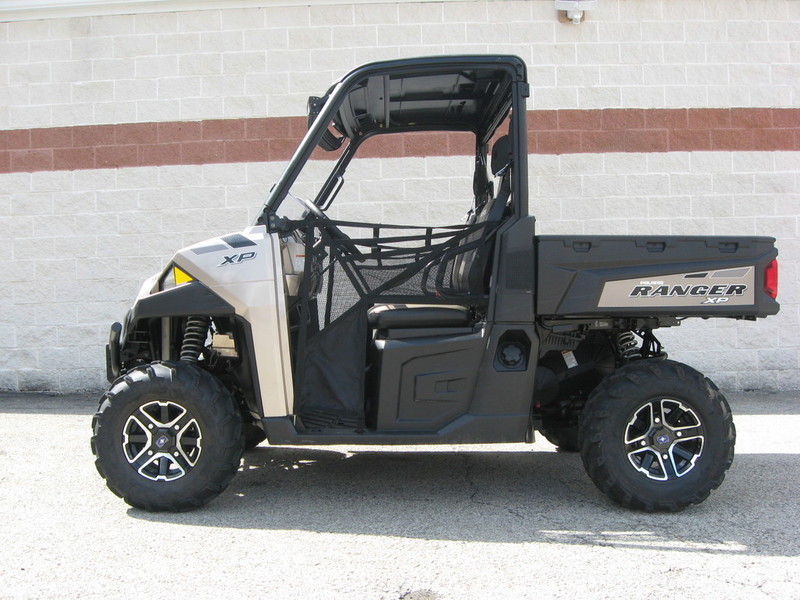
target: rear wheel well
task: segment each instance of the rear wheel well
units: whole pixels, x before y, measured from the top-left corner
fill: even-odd
[[[651,329],[591,329],[587,328],[561,333],[546,331],[541,338],[540,357],[537,367],[532,413],[534,428],[538,430],[552,443],[562,449],[574,451],[578,450],[578,432],[580,416],[589,397],[601,382],[621,367],[632,362],[656,358],[666,358],[666,354]]]

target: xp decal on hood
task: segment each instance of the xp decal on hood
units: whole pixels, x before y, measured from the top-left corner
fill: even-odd
[[[643,279],[639,278],[614,281],[605,284],[597,307],[689,306],[722,304],[733,305],[749,305],[754,303],[754,267],[739,267],[731,269],[705,272],[684,273]]]

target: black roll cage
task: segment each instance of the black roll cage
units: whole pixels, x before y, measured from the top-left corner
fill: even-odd
[[[346,137],[350,140],[313,202],[326,210],[343,182],[343,174],[362,143],[377,134],[429,131],[472,131],[476,136],[476,163],[485,165],[489,141],[505,118],[511,112],[512,153],[514,157],[527,157],[527,133],[525,100],[529,94],[525,64],[519,57],[508,55],[467,55],[406,59],[373,63],[357,68],[329,89],[323,98],[309,98],[309,120],[313,122],[282,175],[271,191],[256,223],[268,224],[317,146],[332,150],[338,149]],[[329,128],[353,91],[370,79],[383,76],[384,86],[392,75],[424,75],[451,74],[471,68],[491,68],[504,71],[508,76],[501,88],[495,91],[490,106],[475,118],[422,124],[402,124],[362,131],[354,130],[341,120],[335,128],[344,136],[338,139]],[[512,175],[514,213],[524,217],[528,212],[527,160],[516,160]],[[442,101],[441,94],[436,99]]]

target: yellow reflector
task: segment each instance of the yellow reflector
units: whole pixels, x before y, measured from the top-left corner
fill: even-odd
[[[180,285],[194,280],[194,278],[178,267],[173,265],[173,274],[176,285]]]

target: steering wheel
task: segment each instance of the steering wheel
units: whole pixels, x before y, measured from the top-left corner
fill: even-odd
[[[308,199],[292,196],[297,200],[316,218],[323,222],[319,225],[326,230],[332,239],[337,240],[345,250],[349,254],[360,257],[364,254],[359,250],[357,246],[338,226],[334,225],[321,209],[315,204]]]

